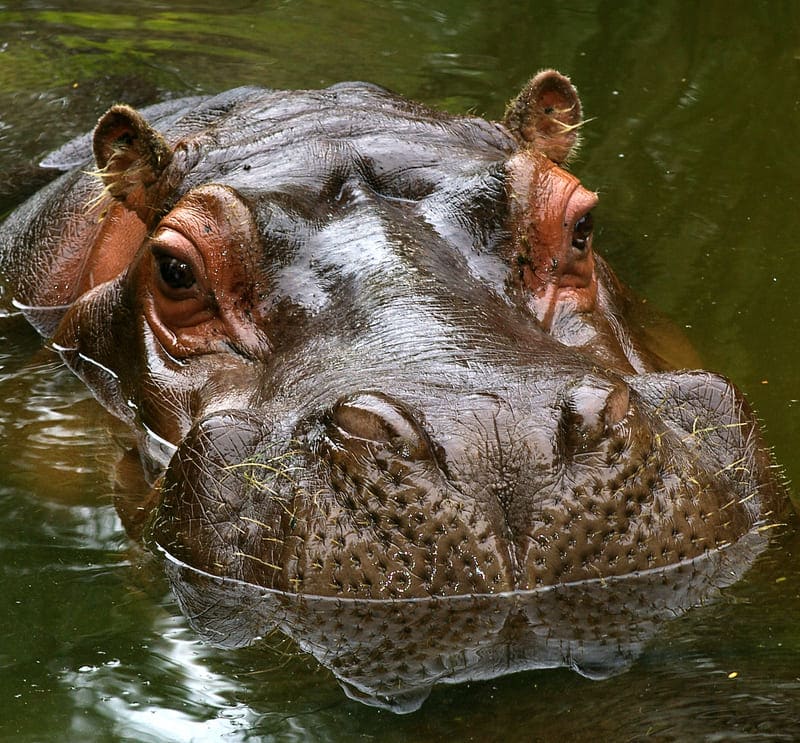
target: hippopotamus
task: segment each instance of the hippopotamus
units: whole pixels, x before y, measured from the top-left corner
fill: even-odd
[[[211,96],[169,101],[139,111],[117,104],[104,114],[91,135],[70,142],[43,163],[67,172],[11,214],[0,232],[0,269],[9,297],[109,411],[132,426],[150,486],[122,519],[143,529],[146,543],[213,585],[253,586],[260,594],[371,602],[411,602],[516,595],[567,586],[672,580],[676,569],[724,550],[775,523],[787,500],[755,418],[739,390],[723,376],[698,369],[673,330],[642,313],[642,304],[594,249],[593,212],[599,198],[569,170],[584,119],[578,94],[567,76],[546,69],[524,86],[499,122],[437,111],[369,83],[340,83],[322,90],[287,91],[246,87]],[[417,623],[410,633],[435,631]]]

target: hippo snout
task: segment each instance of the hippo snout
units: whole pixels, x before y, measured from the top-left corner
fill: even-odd
[[[156,543],[179,560],[208,572],[279,590],[375,598],[500,592],[628,573],[673,564],[738,538],[753,524],[747,505],[752,473],[762,467],[742,399],[724,379],[708,374],[675,374],[627,378],[589,373],[562,380],[548,403],[543,402],[541,384],[522,394],[475,393],[432,408],[372,389],[342,394],[334,403],[299,418],[292,427],[278,427],[258,410],[219,411],[196,424],[174,455],[161,483],[162,501],[151,530]],[[734,460],[749,462],[746,471],[733,465]]]

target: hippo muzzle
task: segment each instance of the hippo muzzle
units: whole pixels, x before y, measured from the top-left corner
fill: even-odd
[[[257,410],[219,412],[196,423],[173,457],[161,485],[163,500],[151,532],[158,545],[177,559],[219,575],[283,591],[367,598],[489,594],[630,574],[683,562],[736,541],[760,520],[758,487],[753,488],[752,472],[768,473],[769,461],[753,443],[755,432],[749,412],[731,385],[707,372],[640,376],[631,381],[594,374],[556,379],[549,390],[538,384],[527,398],[509,399],[492,391],[451,397],[446,407],[424,417],[398,399],[376,391],[357,391],[300,419],[286,437]]]

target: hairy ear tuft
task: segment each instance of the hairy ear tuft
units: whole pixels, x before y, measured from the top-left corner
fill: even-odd
[[[138,213],[147,209],[147,190],[157,182],[172,159],[173,151],[162,137],[136,110],[124,105],[115,105],[101,117],[94,131],[93,147],[97,168],[96,175],[102,180],[107,194],[124,203]]]
[[[536,148],[557,164],[565,163],[577,150],[579,143],[578,131],[582,123],[582,109],[577,91],[568,78],[555,70],[544,70],[533,77],[507,107],[503,123],[522,146]]]

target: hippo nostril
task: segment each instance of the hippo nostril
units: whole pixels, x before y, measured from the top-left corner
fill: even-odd
[[[621,422],[628,412],[630,404],[629,387],[621,380],[603,379],[595,377],[586,377],[568,390],[565,408],[571,425],[578,432],[583,443],[597,440],[610,428]]]
[[[378,392],[360,392],[341,399],[334,407],[331,414],[331,420],[341,434],[346,437],[375,442],[391,446],[399,454],[405,458],[415,460],[431,458],[431,447],[427,436],[420,425],[402,403]]]

